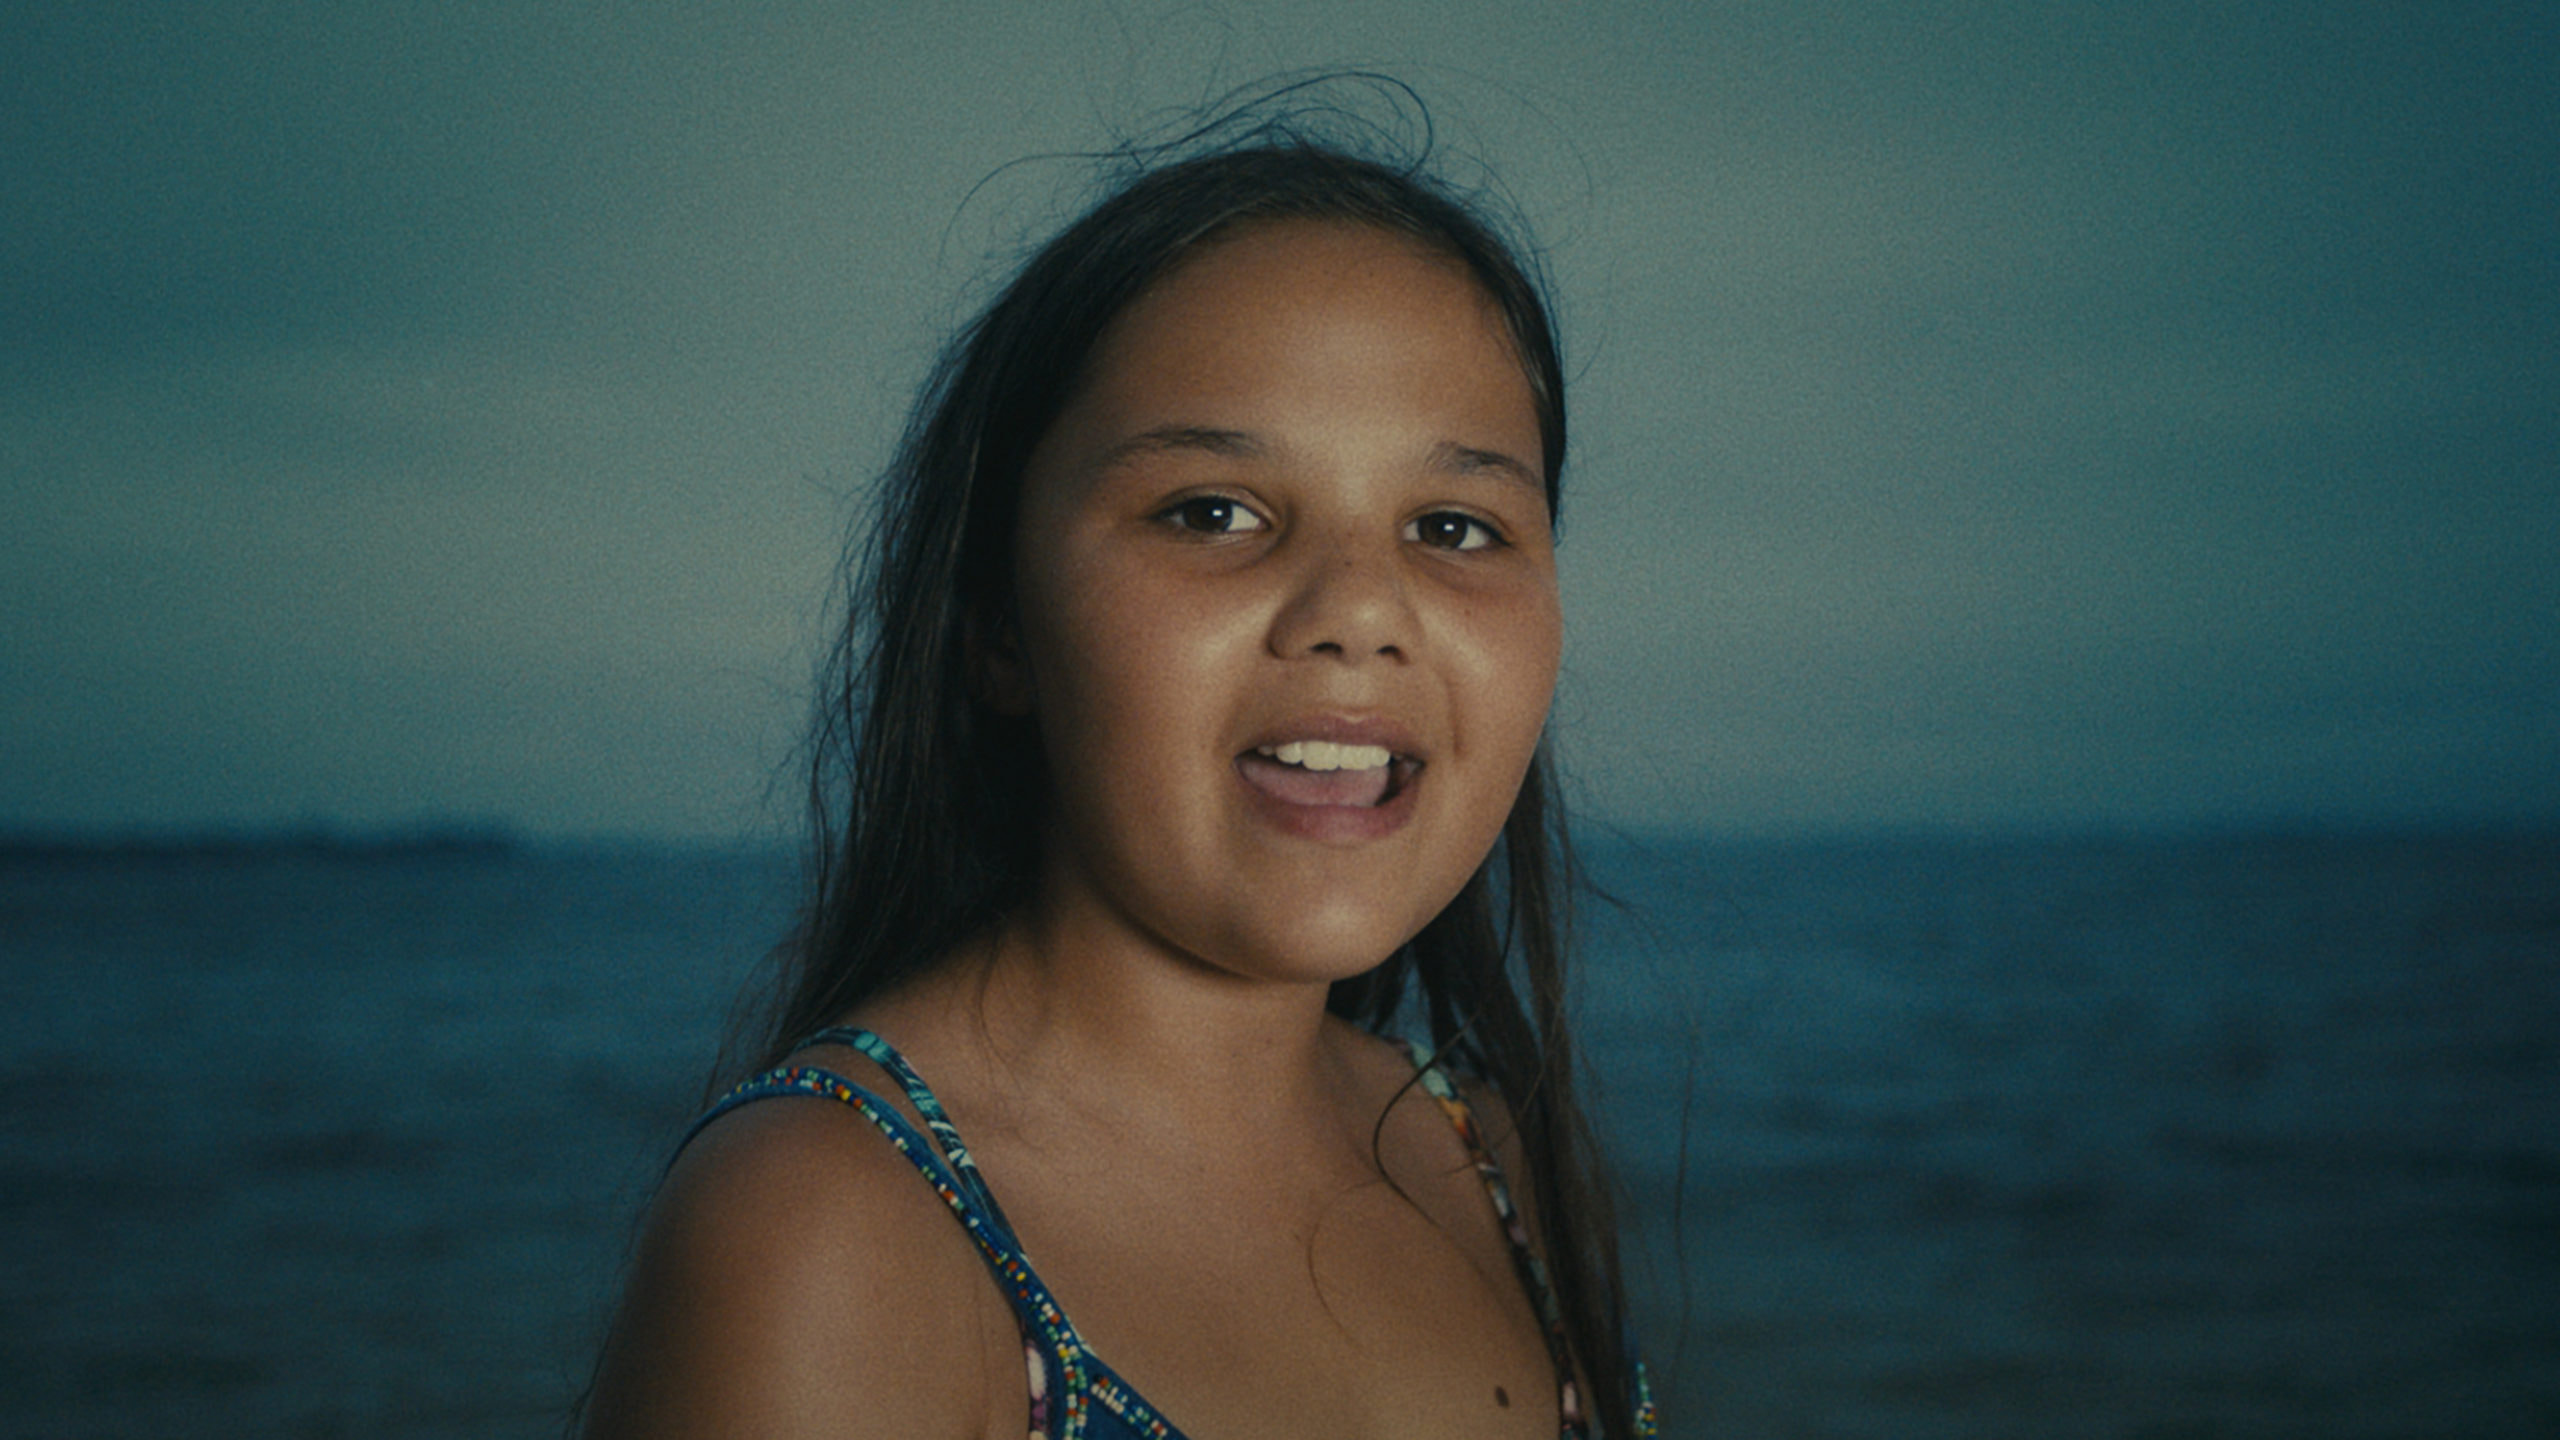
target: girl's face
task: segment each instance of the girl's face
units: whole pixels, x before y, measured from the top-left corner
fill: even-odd
[[[1106,329],[1077,392],[1028,462],[1016,539],[1019,635],[990,666],[997,692],[1036,717],[1055,790],[1044,846],[1043,905],[1066,905],[1208,966],[1261,978],[1328,982],[1375,966],[1450,901],[1496,840],[1537,745],[1558,669],[1560,615],[1533,394],[1497,310],[1460,263],[1387,231],[1340,222],[1265,221],[1213,241],[1154,284]]]

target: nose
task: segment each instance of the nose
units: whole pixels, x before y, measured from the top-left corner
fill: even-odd
[[[1419,625],[1396,548],[1338,535],[1322,538],[1306,537],[1285,598],[1271,628],[1270,649],[1281,658],[1328,657],[1356,664],[1378,656],[1399,661],[1410,658],[1418,638]]]

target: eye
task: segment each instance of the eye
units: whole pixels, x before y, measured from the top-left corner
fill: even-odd
[[[1435,511],[1419,517],[1407,525],[1406,538],[1433,548],[1454,551],[1477,550],[1501,543],[1501,537],[1486,523],[1460,511]]]
[[[1238,501],[1220,495],[1203,495],[1180,501],[1159,513],[1158,518],[1184,531],[1206,535],[1221,535],[1249,533],[1266,528],[1266,523],[1260,516]]]

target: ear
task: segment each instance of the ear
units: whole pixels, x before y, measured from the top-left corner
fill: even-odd
[[[1009,618],[982,611],[973,614],[965,629],[964,642],[970,688],[973,697],[999,715],[1026,716],[1032,712],[1033,691],[1028,667],[1023,660],[1016,627]]]

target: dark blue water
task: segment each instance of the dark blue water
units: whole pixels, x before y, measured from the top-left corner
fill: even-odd
[[[1621,975],[1597,987],[1596,1028],[1651,1034],[1605,1066],[1633,1094],[1692,1095],[1684,1211],[1688,1319],[1678,1387],[1715,1433],[1751,1436],[2547,1436],[2560,1434],[2560,845],[2545,841],[2419,840],[1658,849],[1650,866],[1619,866],[1655,921],[1648,945],[1606,937]],[[1676,1125],[1631,1106],[1623,1135],[1648,1233],[1663,1243]],[[1667,1296],[1651,1320],[1657,1349],[1679,1336],[1679,1296]]]
[[[1602,848],[1596,868],[1634,912],[1590,914],[1586,1037],[1629,1188],[1648,1343],[1672,1393],[1672,1433],[1738,1436],[2547,1436],[2560,1433],[2560,836],[1716,846],[1674,839]],[[24,858],[0,867],[0,1433],[31,1436],[552,1435],[583,1377],[638,1203],[697,1095],[737,981],[780,924],[788,868],[768,857],[623,849],[482,854]]]

